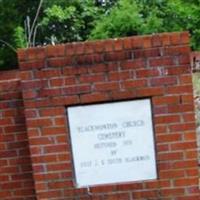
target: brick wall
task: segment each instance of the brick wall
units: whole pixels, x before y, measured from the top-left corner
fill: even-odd
[[[161,34],[150,36],[141,36],[110,40],[69,44],[19,50],[18,55],[20,66],[20,81],[23,94],[23,99],[25,110],[26,126],[32,165],[35,190],[37,199],[43,200],[47,199],[58,200],[142,200],[199,200],[197,152],[191,76],[189,38],[187,32],[179,33]],[[69,126],[67,122],[66,107],[73,105],[83,105],[87,103],[98,103],[119,100],[132,100],[146,97],[151,98],[153,106],[153,116],[155,132],[158,179],[153,181],[147,181],[125,184],[114,184],[107,186],[90,187],[90,192],[86,189],[75,189],[73,182],[73,167],[69,136]]]
[[[23,104],[21,87],[20,81],[19,72],[15,71],[11,72],[1,72],[0,77],[0,200],[31,200],[36,199],[35,194],[32,175],[32,168],[31,164],[25,123],[24,112],[24,108]]]

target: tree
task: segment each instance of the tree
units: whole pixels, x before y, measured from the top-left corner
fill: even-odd
[[[32,20],[34,16],[37,9],[38,4],[39,0],[31,1],[33,0],[14,0],[10,1],[6,0],[0,0],[0,53],[0,70],[16,68],[17,64],[16,52],[12,49],[18,47],[20,47],[16,45],[17,39],[16,38],[17,34],[21,34],[19,29],[16,28],[22,26],[23,26],[25,17],[29,15]]]
[[[55,4],[49,7],[44,10],[44,14],[41,20],[38,25],[39,25],[38,32],[38,42],[42,44],[53,43],[60,43],[74,41],[82,41],[87,39],[90,32],[93,28],[95,24],[95,22],[98,18],[102,11],[99,7],[95,5],[94,1],[88,0],[82,1],[76,0],[71,3],[63,3]]]
[[[98,2],[93,0],[75,0],[71,1],[61,0],[44,0],[31,38],[31,45],[42,45],[59,43],[75,41],[79,41],[86,40],[92,29],[94,28],[95,22],[99,17],[101,15],[109,9],[114,2],[106,0],[105,4],[102,0]],[[14,0],[10,1],[4,0],[0,0],[0,65],[0,69],[15,68],[17,64],[16,53],[12,48],[19,48],[26,47],[28,42],[27,35],[27,25],[25,28],[24,23],[25,19],[28,19],[28,24],[32,25],[37,11],[40,0],[34,0],[36,1],[28,0]]]
[[[61,43],[76,41],[110,38],[164,32],[188,30],[192,37],[191,44],[194,50],[200,50],[200,0],[119,0],[75,0],[71,1],[63,0],[44,0],[36,22],[34,31],[32,35],[32,45],[41,45]],[[24,20],[28,19],[32,25],[36,14],[40,0],[14,0],[10,1],[6,0],[0,0],[0,69],[16,67],[17,63],[16,54],[13,48],[27,47],[27,29],[24,25]]]
[[[119,0],[116,6],[111,9],[109,15],[104,15],[97,23],[97,24],[90,34],[90,39],[100,39],[117,37],[134,35],[149,34],[160,32],[164,32],[179,31],[187,30],[191,33],[192,39],[191,46],[192,44],[193,49],[200,49],[200,1],[198,0],[189,1],[185,0],[151,0],[153,1],[145,0]]]

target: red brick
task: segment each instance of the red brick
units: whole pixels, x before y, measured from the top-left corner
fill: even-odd
[[[104,51],[104,43],[99,41],[97,41],[94,46],[95,50],[95,52],[96,52],[100,53]]]
[[[59,174],[57,173],[49,173],[47,174],[35,174],[35,179],[38,181],[42,181],[43,179],[48,180],[60,179],[59,178]],[[43,186],[42,188],[44,188]]]
[[[68,77],[64,79],[64,85],[68,86],[69,85],[75,85],[76,83],[76,77]]]
[[[69,95],[82,94],[91,92],[91,86],[87,84],[85,84],[83,85],[71,86],[63,88],[62,90],[62,94],[65,95]]]
[[[20,62],[25,61],[27,58],[27,51],[24,49],[18,49],[17,53],[18,59]]]
[[[164,196],[173,196],[171,197],[183,194],[184,195],[185,194],[185,190],[181,188],[173,188],[171,189],[164,189],[161,191],[161,195]]]
[[[50,171],[65,171],[71,169],[72,169],[72,167],[70,163],[61,163],[57,164],[52,164],[47,166],[47,170]]]
[[[191,149],[195,149],[196,147],[196,141],[193,141],[191,142],[188,141],[186,142],[179,143],[171,144],[171,149],[174,150],[180,150],[189,149],[187,150]]]
[[[183,113],[182,117],[183,117],[184,122],[195,122],[195,116],[193,112],[191,113]]]
[[[189,52],[188,54],[179,56],[179,64],[183,65],[188,64],[189,69],[191,70],[190,65],[190,59]],[[186,50],[185,49],[185,51],[186,51]]]
[[[172,45],[180,45],[181,42],[180,33],[173,33],[175,34],[171,34],[170,37],[170,41]]]
[[[71,96],[55,97],[51,99],[51,102],[53,106],[59,106],[63,105],[61,106],[65,105],[65,106],[69,105],[73,105],[79,103],[79,97],[77,95],[73,95]]]
[[[88,69],[85,67],[67,67],[63,69],[63,75],[69,76],[72,75],[80,74],[84,74],[88,72]]]
[[[103,74],[96,74],[94,75],[84,75],[79,77],[80,84],[81,83],[90,83],[99,82],[103,82],[104,80],[105,79]]]
[[[104,196],[104,200],[130,200],[129,194],[110,194],[112,195],[108,195]]]
[[[32,157],[32,161],[35,163],[45,163],[43,162],[48,163],[50,162],[51,163],[55,163],[57,159],[58,158],[54,155],[46,155],[44,156],[40,156]]]
[[[150,58],[149,60],[149,64],[151,67],[164,66],[168,66],[173,65],[175,64],[173,58],[171,57],[161,57],[159,58]]]
[[[52,138],[48,137],[40,137],[42,136],[35,138],[31,138],[29,141],[30,145],[50,145],[54,144],[54,140]]]
[[[95,85],[95,89],[93,90],[98,91],[111,91],[119,89],[119,83],[117,82],[110,82],[106,83],[96,83]]]
[[[155,86],[166,85],[177,85],[177,78],[175,77],[163,77],[161,78],[152,78],[150,81],[151,86]]]
[[[189,94],[191,95],[182,95],[181,98],[182,102],[185,103],[194,103],[194,98],[193,94]]]
[[[63,91],[62,93],[62,89],[58,88],[53,88],[55,89],[41,89],[39,93],[39,96],[43,98],[44,97],[55,96],[62,95]]]
[[[160,75],[160,71],[156,69],[140,69],[142,70],[137,70],[136,73],[136,77],[139,78],[143,78],[148,77],[146,78],[150,77],[159,76]]]
[[[157,47],[162,46],[162,37],[161,39],[160,35],[156,34],[158,35],[153,35],[152,38],[152,45],[153,47]]]
[[[61,107],[52,107],[54,108],[42,109],[40,111],[40,116],[44,117],[47,116],[56,116],[54,115],[59,116],[65,115],[64,114],[64,109]]]
[[[24,90],[27,89],[41,88],[46,86],[47,85],[47,81],[45,80],[32,80],[34,81],[30,81],[22,82],[21,84]]]
[[[174,105],[169,105],[168,108],[168,112],[171,113],[176,113],[183,112],[192,111],[194,107],[193,103],[192,105],[190,104],[172,104]]]
[[[184,179],[179,179],[174,181],[174,185],[179,187],[180,186],[186,186],[191,185],[189,186],[196,185],[198,184],[198,180],[195,178],[189,178],[191,179],[187,178],[182,178]]]
[[[124,81],[122,85],[123,88],[128,89],[133,89],[142,87],[147,86],[147,81],[143,79],[142,80],[140,79],[141,80],[136,80]]]
[[[83,44],[79,43],[67,43],[65,46],[65,51],[67,52],[65,52],[67,56],[71,56],[75,54],[75,49],[76,51],[78,47],[76,47],[80,45],[80,46]]]
[[[172,46],[170,47],[165,47],[164,50],[164,55],[169,56],[173,56],[171,55],[175,56],[185,54],[188,58],[190,51],[190,47],[188,46]],[[180,62],[180,64],[185,64],[187,63]]]
[[[122,72],[111,72],[108,74],[108,78],[110,81],[114,81],[125,80],[132,78],[132,73],[129,71],[126,71]]]
[[[190,37],[189,32],[182,32],[181,34],[180,32],[181,42],[183,44],[189,44],[190,40],[189,35]]]
[[[67,145],[65,144],[58,144],[60,145],[55,145],[47,146],[43,147],[43,149],[46,154],[51,153],[56,153],[60,154],[61,152],[66,153],[67,151]],[[54,160],[52,159],[51,159],[52,161]]]
[[[184,160],[186,161],[178,161],[173,163],[173,168],[175,169],[186,168],[190,168],[198,166],[197,165],[197,161],[195,160],[188,160],[190,161],[186,160],[188,161]]]
[[[47,60],[48,66],[48,67],[52,68],[51,67],[53,68],[54,67],[64,67],[64,66],[73,64],[73,61],[71,57],[67,57],[63,58],[50,58]]]
[[[27,120],[27,125],[30,127],[37,127],[40,126],[38,127],[43,126],[51,126],[52,124],[52,120],[48,118],[40,118],[42,119],[37,119]]]
[[[167,124],[180,122],[180,118],[181,119],[179,115],[169,115],[165,116],[160,116],[154,117],[154,122],[157,124]]]
[[[165,33],[160,36],[162,39],[162,44],[163,46],[167,46],[171,45],[170,38],[169,34]]]
[[[52,127],[48,128],[42,128],[41,132],[43,136],[50,135],[57,135],[64,134],[66,132],[66,128],[64,127]]]
[[[44,199],[57,198],[61,197],[62,192],[58,190],[54,190],[56,191],[48,191],[42,192],[38,192],[38,196],[37,194],[38,199]]]
[[[23,70],[36,69],[40,69],[44,67],[45,67],[46,64],[45,59],[41,59],[39,60],[34,60],[26,62],[21,63],[20,65],[20,69]]]
[[[103,54],[93,54],[93,61],[95,64],[102,63],[104,60]]]
[[[22,183],[18,182],[11,182],[9,183],[5,183],[1,186],[2,190],[6,190],[12,188],[17,188],[15,189],[20,188],[22,188]]]
[[[186,174],[189,176],[198,176],[199,172],[198,174],[198,169],[194,168],[195,169],[188,169],[186,170]]]
[[[35,137],[40,135],[40,131],[37,129],[29,129],[27,132],[29,137]]]
[[[129,37],[125,38],[122,40],[123,42],[124,49],[131,49],[132,48],[132,44],[130,43],[132,43],[131,38],[127,38]]]
[[[134,51],[134,58],[146,58],[157,57],[161,56],[161,53],[159,49],[157,48],[153,48],[149,49],[139,49]]]
[[[134,183],[130,184],[126,183],[128,184],[121,184],[117,185],[117,189],[121,191],[125,191],[136,190],[142,190],[143,188],[143,187],[142,183]]]
[[[77,65],[90,65],[94,63],[94,56],[91,54],[87,55],[83,54],[85,55],[77,56],[76,57],[76,61]]]
[[[195,124],[193,123],[183,123],[185,124],[177,123],[179,124],[170,125],[169,127],[171,131],[181,131],[194,130],[195,128]]]
[[[123,91],[118,92],[120,91],[113,91],[111,92],[112,96],[112,99],[120,100],[118,99],[122,100],[120,99],[131,99],[135,97],[136,95],[134,87],[133,90]]]
[[[185,133],[184,135],[184,139],[187,141],[194,141],[198,138],[196,138],[196,133],[194,130],[193,132]]]
[[[57,78],[50,80],[50,86],[53,87],[62,87],[64,84],[64,79],[62,78]]]
[[[44,48],[40,48],[36,47],[37,48],[31,48],[27,49],[27,54],[28,60],[34,60],[41,59],[45,59],[46,54],[45,53],[45,49]]]
[[[143,41],[141,36],[136,36],[138,37],[133,37],[131,38],[132,44],[132,49],[141,49],[143,46]]]
[[[198,154],[196,150],[192,150],[185,153],[186,154],[186,158],[189,159],[194,159],[198,157]]]
[[[190,70],[191,70],[189,66],[180,66],[174,67],[175,66],[165,69],[166,70],[166,74],[171,75],[175,75],[184,74],[190,72]]]
[[[71,154],[67,153],[66,154],[66,150],[62,153],[64,154],[60,154],[58,155],[58,159],[60,162],[67,161],[68,161],[72,159]],[[66,145],[65,144],[65,146],[66,146]],[[68,149],[67,148],[67,150],[68,150]]]
[[[165,105],[163,106],[157,106],[153,108],[153,113],[156,115],[163,115],[168,113],[167,106]]]
[[[151,190],[147,191],[142,191],[144,192],[137,191],[133,191],[133,199],[137,199],[148,198],[158,198],[156,197],[160,196],[156,190]]]
[[[99,102],[109,100],[109,98],[107,94],[103,93],[92,93],[94,94],[89,94],[81,95],[81,101],[82,103],[86,103]]]
[[[112,40],[106,40],[102,43],[104,43],[104,51],[107,52],[113,51],[113,47],[114,49],[113,45],[114,41]]]
[[[192,85],[180,85],[178,86],[172,86],[168,87],[167,92],[169,94],[183,94],[181,95],[186,94],[191,94],[193,91]]]
[[[180,83],[183,84],[190,84],[191,86],[192,80],[192,76],[190,75],[181,75],[180,78]]]
[[[9,83],[6,81],[0,82],[0,90],[1,92],[5,91],[16,90],[20,88],[20,81],[19,80],[15,80],[13,81],[10,83]]]
[[[66,124],[66,119],[64,118],[65,114],[63,117],[59,117],[54,119],[54,124],[57,126],[65,126]]]
[[[192,195],[188,196],[185,196],[185,195],[181,197],[178,197],[174,200],[199,200],[199,193],[198,195],[194,195],[190,196]]]
[[[30,99],[38,97],[37,96],[37,92],[32,90],[28,90],[30,91],[27,90],[25,92],[24,90],[23,97],[26,99]]]
[[[102,63],[100,64],[95,64],[95,67],[88,68],[88,72],[89,74],[92,73],[98,73],[107,72],[108,70],[107,65],[106,65]]]
[[[73,185],[72,181],[58,181],[56,182],[50,182],[48,185],[49,188],[57,189],[62,188],[71,188]]]
[[[90,54],[94,53],[95,46],[95,42],[88,41],[87,43],[84,43],[84,53],[86,54]]]
[[[134,59],[136,60],[124,61],[126,62],[121,62],[121,68],[124,70],[132,69],[141,68],[145,68],[145,63],[144,59]]]
[[[152,46],[152,37],[148,36],[145,36],[141,39],[143,39],[143,48],[151,48]]]
[[[181,142],[182,140],[182,135],[179,133],[173,133],[173,135],[171,134],[166,134],[158,135],[156,138],[158,143],[164,143],[177,142]]]
[[[131,53],[127,51],[128,52],[123,51],[120,51],[116,52],[110,52],[105,54],[104,57],[105,61],[119,61],[124,60],[131,59]]]
[[[121,39],[116,39],[114,42],[114,50],[117,51],[123,50],[123,40]]]
[[[175,95],[171,96],[157,97],[153,97],[153,104],[156,105],[161,105],[172,104],[176,104],[180,103],[180,97],[178,96],[174,96]]]
[[[164,161],[171,160],[169,161],[174,160],[183,160],[183,153],[181,152],[177,152],[173,153],[164,153],[157,155],[157,159],[160,161]]]
[[[143,97],[148,96],[146,97],[150,96],[163,95],[164,93],[164,88],[160,87],[154,87],[150,88],[145,88],[137,89],[137,96]]]
[[[181,178],[179,177],[184,177],[185,173],[185,171],[183,170],[172,170],[170,171],[161,171],[160,174],[159,173],[161,179],[177,178],[177,177]]]
[[[65,55],[65,45],[58,45],[54,46],[47,46],[46,50],[47,52],[47,57],[60,57]]]

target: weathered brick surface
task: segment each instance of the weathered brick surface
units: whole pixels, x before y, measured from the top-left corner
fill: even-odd
[[[36,199],[33,179],[32,174],[32,168],[29,150],[28,140],[27,135],[25,122],[23,101],[22,96],[21,85],[19,76],[19,72],[14,71],[12,72],[1,72],[0,77],[0,199],[5,200],[25,200],[29,199],[32,200]]]
[[[73,43],[62,45],[37,48],[26,50],[19,50],[18,56],[20,65],[20,81],[23,94],[28,139],[31,157],[35,187],[37,199],[68,200],[142,200],[146,199],[157,200],[199,200],[197,151],[195,131],[195,125],[192,90],[189,39],[187,32],[158,34],[153,36],[141,36],[82,43]],[[124,184],[115,184],[107,186],[91,187],[89,192],[85,189],[76,189],[73,184],[73,170],[67,118],[65,108],[70,105],[132,99],[151,97],[153,106],[153,116],[155,132],[158,175],[158,180]],[[13,132],[12,127],[4,130]],[[10,87],[14,87],[16,83],[12,83]]]

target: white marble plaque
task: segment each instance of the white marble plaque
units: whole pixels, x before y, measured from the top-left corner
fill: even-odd
[[[142,100],[137,100],[118,102],[100,104],[68,107],[68,117],[69,123],[75,173],[76,186],[79,188],[104,184],[122,183],[136,181],[151,180],[157,178],[155,154],[154,136],[153,132],[152,119],[151,103],[150,99],[144,99]]]

